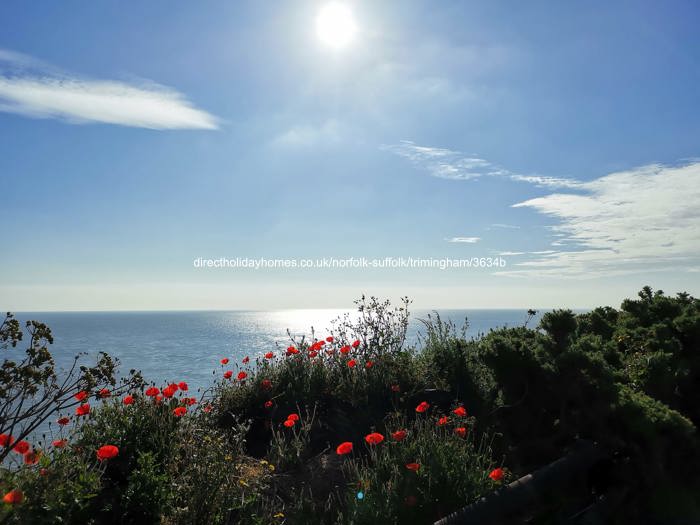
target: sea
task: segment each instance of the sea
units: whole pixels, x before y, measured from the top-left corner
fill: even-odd
[[[59,369],[65,369],[71,365],[75,355],[82,354],[80,362],[86,364],[94,363],[99,352],[106,352],[120,361],[119,370],[123,376],[131,369],[140,370],[145,380],[160,385],[168,382],[187,381],[192,392],[207,389],[222,372],[220,362],[223,357],[228,357],[231,362],[227,368],[234,368],[247,355],[251,361],[269,351],[287,347],[290,343],[290,335],[297,337],[310,335],[313,329],[317,337],[327,337],[333,320],[349,312],[341,310],[300,310],[261,311],[80,312],[24,312],[15,314],[20,321],[35,320],[43,322],[51,328],[55,340],[50,348]],[[442,319],[452,321],[459,327],[468,322],[467,337],[476,337],[498,327],[522,326],[528,319],[527,310],[490,309],[486,310],[460,310],[416,311],[411,313],[406,345],[419,347],[421,334],[426,333],[422,321],[439,314]],[[536,326],[542,311],[528,325]]]

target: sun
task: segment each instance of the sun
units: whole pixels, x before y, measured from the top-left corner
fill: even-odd
[[[324,6],[320,11],[316,20],[316,29],[318,38],[325,44],[333,48],[339,49],[347,46],[353,39],[357,30],[352,12],[346,5],[337,2],[333,2]]]

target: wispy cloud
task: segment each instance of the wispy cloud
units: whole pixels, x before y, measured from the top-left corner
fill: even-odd
[[[290,147],[294,148],[299,147],[308,147],[317,146],[323,143],[334,143],[341,140],[342,132],[342,126],[336,119],[330,119],[318,124],[302,124],[294,125],[278,135],[271,141],[274,146]]]
[[[504,224],[500,223],[495,223],[491,225],[489,229],[493,228],[508,229],[520,229],[521,227],[517,225]]]
[[[450,238],[448,238],[444,239],[448,242],[453,243],[472,243],[470,244],[476,243],[481,240],[479,237],[454,237]]]
[[[559,222],[552,230],[562,235],[552,246],[558,247],[567,242],[568,249],[541,251],[539,257],[518,264],[519,269],[502,273],[514,275],[571,277],[616,275],[661,270],[691,271],[700,264],[700,209],[697,204],[700,200],[700,161],[681,166],[653,165],[607,175],[581,185],[582,194],[556,193],[514,204],[515,208],[530,208]]]
[[[89,123],[94,122],[153,129],[218,129],[218,120],[206,111],[196,108],[180,93],[170,88],[152,83],[137,85],[111,80],[93,80],[63,73],[26,55],[0,49],[0,111],[14,113],[36,118],[55,118],[71,123]]]
[[[523,182],[543,187],[566,188],[580,188],[582,183],[573,179],[521,174],[510,171],[476,155],[469,155],[453,150],[442,148],[418,145],[411,141],[404,140],[395,145],[384,145],[380,148],[407,159],[418,168],[426,170],[430,175],[440,178],[458,180],[469,180],[485,176],[504,177],[519,182]]]

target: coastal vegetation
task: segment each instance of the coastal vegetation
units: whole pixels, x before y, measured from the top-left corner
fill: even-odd
[[[587,474],[584,490],[564,491],[510,517],[508,523],[648,523],[657,520],[700,520],[699,442],[696,428],[700,423],[700,301],[684,293],[671,297],[645,286],[636,299],[625,300],[619,308],[601,307],[582,314],[560,309],[545,313],[537,326],[502,327],[469,339],[465,330],[435,315],[425,320],[419,345],[406,345],[409,300],[397,306],[368,297],[357,301],[357,315],[340,317],[326,333],[290,339],[288,346],[235,360],[212,349],[211,357],[216,379],[207,391],[192,393],[184,376],[163,384],[147,383],[136,370],[118,377],[117,361],[103,353],[92,367],[78,364],[65,373],[55,369],[50,350],[51,329],[34,320],[24,327],[9,313],[0,327],[3,362],[0,372],[0,496],[0,523],[93,524],[406,524],[429,524],[504,487],[512,481],[567,455],[582,442],[594,444],[606,457]]]

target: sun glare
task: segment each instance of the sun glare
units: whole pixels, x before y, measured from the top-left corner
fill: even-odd
[[[352,40],[356,32],[356,27],[353,15],[350,9],[341,3],[333,2],[324,6],[319,13],[316,20],[316,26],[317,34],[320,40],[327,45],[334,48],[341,48],[347,46]]]

